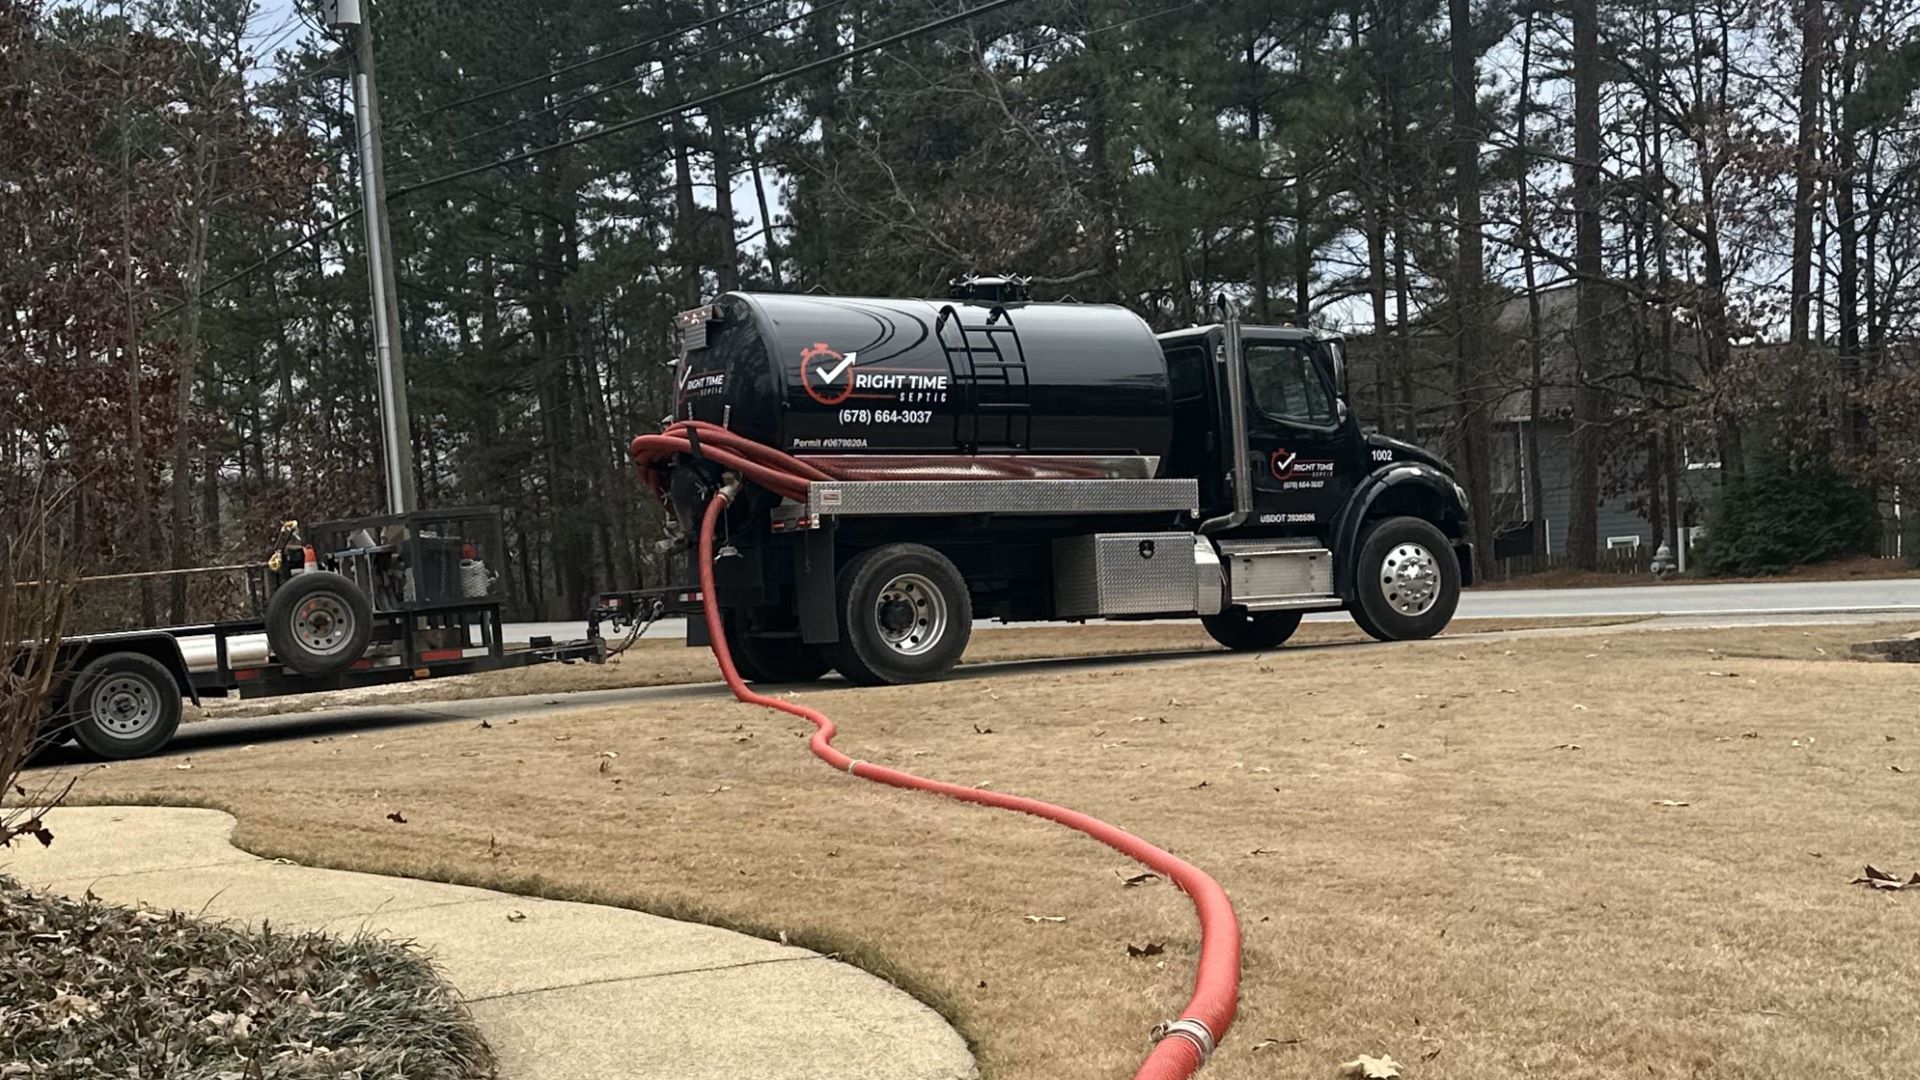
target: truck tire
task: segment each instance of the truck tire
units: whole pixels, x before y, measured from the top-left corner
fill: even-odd
[[[353,581],[337,573],[310,571],[299,574],[273,592],[266,607],[266,632],[272,653],[279,662],[309,677],[329,675],[346,670],[363,655],[373,631],[373,615],[370,600]]]
[[[94,756],[112,760],[139,758],[154,753],[170,741],[182,721],[182,690],[165,664],[143,653],[117,652],[98,657],[81,669],[56,717],[66,730],[47,734],[50,742],[69,735]]]
[[[861,553],[840,570],[837,581],[837,611],[841,640],[831,648],[834,668],[856,685],[884,685],[932,681],[943,677],[956,664],[967,646],[972,624],[971,598],[965,580],[950,560],[932,548],[915,544],[890,544]]]
[[[1438,633],[1452,620],[1461,592],[1460,570],[1447,537],[1433,524],[1422,519],[1402,516],[1379,520],[1363,535],[1355,568],[1355,601],[1350,611],[1356,623],[1368,634],[1382,641],[1426,639]]]
[[[1257,651],[1278,647],[1290,638],[1300,625],[1302,612],[1288,610],[1253,612],[1241,607],[1229,607],[1217,614],[1201,616],[1202,625],[1214,640],[1228,649],[1236,651]]]
[[[798,683],[815,681],[833,667],[820,647],[805,644],[797,637],[765,637],[737,631],[735,616],[726,618],[726,641],[736,669],[744,680],[756,683]]]

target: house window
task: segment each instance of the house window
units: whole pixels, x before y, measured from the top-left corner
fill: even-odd
[[[1332,427],[1337,421],[1333,398],[1307,351],[1292,346],[1248,345],[1244,353],[1248,381],[1256,407],[1277,420],[1319,427]]]
[[[1621,550],[1632,550],[1637,549],[1641,542],[1641,537],[1637,535],[1611,536],[1607,538],[1607,547],[1608,551]]]
[[[1692,445],[1691,440],[1683,440],[1681,448],[1683,467],[1691,471],[1721,469],[1721,463],[1718,459],[1717,452]]]

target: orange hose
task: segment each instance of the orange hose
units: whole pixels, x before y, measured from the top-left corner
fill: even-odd
[[[735,485],[729,484],[710,500],[703,516],[699,537],[699,573],[708,638],[722,674],[736,699],[803,718],[816,727],[808,745],[815,756],[833,767],[881,784],[942,794],[958,800],[1031,814],[1063,824],[1122,852],[1173,882],[1186,893],[1195,906],[1201,929],[1201,946],[1194,991],[1180,1019],[1204,1026],[1205,1036],[1177,1027],[1155,1045],[1135,1074],[1136,1080],[1186,1080],[1204,1063],[1203,1045],[1223,1039],[1236,1012],[1240,969],[1240,930],[1234,910],[1223,888],[1203,871],[1139,837],[1083,813],[1035,799],[932,780],[887,767],[853,760],[831,745],[837,731],[831,719],[818,710],[750,690],[735,667],[725,638],[713,572],[715,528],[731,500]],[[700,430],[703,451],[724,462],[721,453],[744,460],[744,455],[729,452],[731,439]],[[642,444],[642,439],[669,440],[669,436],[643,436],[634,442],[633,457],[644,465],[667,446],[666,441]],[[770,469],[780,452],[764,446],[754,465]],[[782,487],[798,484],[803,499],[806,480],[790,475],[782,478]]]

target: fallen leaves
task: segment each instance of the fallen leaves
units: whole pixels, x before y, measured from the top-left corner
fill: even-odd
[[[44,1017],[56,1028],[63,1028],[82,1023],[100,1015],[102,1011],[101,1006],[88,997],[76,993],[62,992],[44,1007]]]
[[[1354,1060],[1340,1065],[1340,1076],[1352,1080],[1397,1080],[1401,1077],[1400,1066],[1389,1054],[1376,1057],[1361,1055]]]
[[[408,820],[401,811],[393,811],[385,815],[387,820],[399,824],[407,824]]]
[[[1898,891],[1913,887],[1920,886],[1920,871],[1904,880],[1898,878],[1868,863],[1864,868],[1863,876],[1853,879],[1850,884],[1861,885],[1875,890],[1890,891]]]
[[[1122,883],[1123,887],[1137,887],[1160,881],[1160,876],[1156,873],[1149,871],[1139,873],[1123,878]]]
[[[1164,946],[1160,943],[1150,941],[1142,945],[1137,946],[1130,943],[1125,947],[1129,958],[1142,958],[1158,956],[1164,953]]]
[[[1583,749],[1582,744],[1574,743],[1569,743],[1555,744],[1554,749],[1565,751],[1578,751]]]
[[[1067,916],[1027,914],[1022,917],[1030,923],[1034,924],[1049,923],[1063,923],[1067,921]]]
[[[1687,807],[1691,806],[1690,802],[1670,799],[1662,799],[1653,801],[1654,806],[1672,808]]]
[[[524,912],[517,910],[511,910],[505,916],[507,921],[511,923],[517,923],[525,921],[528,918]]]

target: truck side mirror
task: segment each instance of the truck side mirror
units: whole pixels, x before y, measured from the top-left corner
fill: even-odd
[[[1347,368],[1345,354],[1344,339],[1334,338],[1325,342],[1331,358],[1337,393],[1340,399],[1343,418],[1345,410],[1345,400],[1348,394]]]

